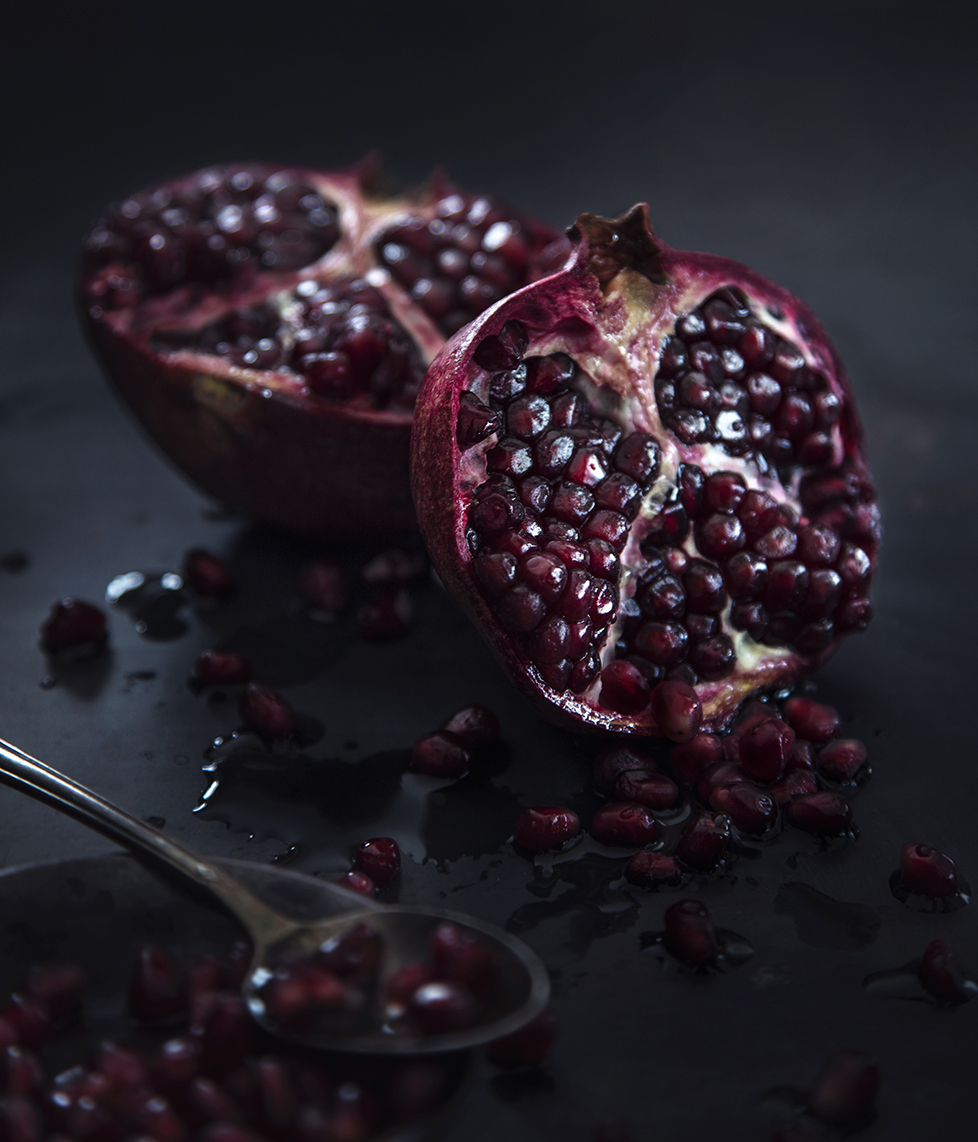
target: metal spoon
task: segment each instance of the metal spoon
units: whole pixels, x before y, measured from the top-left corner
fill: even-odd
[[[355,911],[313,922],[299,922],[284,916],[258,898],[231,874],[0,738],[0,781],[64,812],[131,849],[138,856],[163,863],[209,891],[236,917],[251,938],[254,951],[251,966],[242,991],[253,1017],[276,1036],[321,1048],[367,1053],[416,1054],[470,1048],[516,1031],[542,1010],[549,996],[549,980],[543,964],[527,946],[501,929],[447,910],[350,902]],[[473,1027],[450,1033],[423,1036],[408,1029],[393,1029],[379,1019],[372,1028],[354,1031],[298,1033],[278,1027],[268,1012],[258,990],[281,961],[307,954],[364,920],[383,935],[387,972],[423,959],[431,931],[445,919],[473,932],[496,954],[499,982],[497,996],[486,1019]]]

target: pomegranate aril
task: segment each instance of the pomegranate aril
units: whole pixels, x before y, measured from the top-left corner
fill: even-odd
[[[517,583],[500,597],[495,604],[495,613],[505,628],[516,633],[529,633],[541,622],[547,608],[539,593],[522,583]]]
[[[615,797],[620,801],[641,804],[654,811],[663,811],[672,808],[679,799],[679,789],[673,781],[664,775],[649,773],[643,770],[624,772],[618,778],[615,787]]]
[[[923,987],[937,1000],[947,1003],[958,1003],[968,999],[968,994],[965,989],[965,978],[952,947],[945,939],[933,939],[927,946],[918,969],[918,974]]]
[[[693,687],[682,681],[665,681],[658,684],[652,692],[650,701],[652,713],[658,728],[663,735],[676,742],[685,742],[691,740],[698,732],[702,719],[702,707],[698,696]],[[641,645],[636,648],[642,650]]]
[[[201,1022],[190,1029],[201,1038],[201,1060],[204,1071],[209,1074],[222,1074],[235,1065],[249,1053],[254,1043],[255,1028],[243,999],[239,996],[225,993],[214,996],[213,1005]]]
[[[714,789],[709,799],[711,808],[726,815],[733,826],[742,832],[750,834],[760,834],[769,830],[777,819],[777,808],[776,803],[768,791],[760,789],[748,782],[739,782],[731,785],[722,785]]]
[[[357,613],[357,625],[360,635],[369,641],[389,641],[403,637],[409,630],[413,622],[414,610],[410,594],[405,590],[390,589],[381,592],[377,597],[364,605]]]
[[[843,739],[829,742],[820,749],[814,766],[821,776],[832,782],[844,784],[853,782],[864,766],[867,755],[866,747],[862,742],[854,739]]]
[[[746,542],[743,526],[736,516],[723,513],[715,513],[696,525],[695,534],[698,548],[708,558],[716,560],[726,560],[742,549]]]
[[[778,805],[783,806],[798,797],[817,792],[818,785],[812,773],[805,769],[793,769],[789,768],[781,778],[766,788],[766,792]]]
[[[429,950],[433,978],[440,981],[459,982],[468,987],[474,995],[484,997],[494,990],[497,982],[498,968],[495,953],[477,934],[450,922],[443,922],[436,927],[429,940]]]
[[[357,869],[369,876],[379,888],[385,888],[400,871],[400,853],[398,845],[392,838],[380,837],[367,840],[353,850],[353,862]]]
[[[60,1019],[74,1011],[80,1006],[86,979],[84,970],[74,963],[48,966],[34,965],[29,971],[24,989],[26,993],[45,1007],[55,1019]]]
[[[646,708],[649,704],[650,694],[649,684],[640,671],[632,664],[624,660],[616,660],[609,663],[601,672],[600,703],[606,709],[626,714],[635,714]]]
[[[21,1046],[10,1044],[0,1050],[0,1093],[4,1098],[12,1096],[37,1097],[45,1084],[45,1071],[40,1061],[32,1052]]]
[[[292,735],[296,728],[295,714],[290,705],[276,691],[260,683],[250,682],[239,700],[238,710],[243,722],[250,728],[270,738],[284,738]]]
[[[474,704],[462,708],[450,717],[442,726],[443,730],[454,734],[463,739],[470,748],[493,743],[499,739],[499,723],[495,714],[484,705]]]
[[[551,1050],[557,1038],[557,1024],[552,1014],[546,1010],[541,1012],[521,1029],[509,1035],[491,1042],[487,1051],[490,1061],[499,1066],[531,1066],[539,1064]]]
[[[464,984],[453,982],[432,981],[424,984],[415,991],[408,1005],[408,1016],[423,1035],[447,1034],[467,1029],[478,1023],[481,1016],[481,1006],[471,992]]]
[[[721,814],[701,814],[692,819],[684,829],[675,851],[676,858],[683,865],[697,872],[708,872],[713,870],[724,857],[731,838],[729,818]]]
[[[795,740],[795,733],[788,725],[779,719],[773,717],[760,720],[744,732],[739,744],[739,759],[745,770],[753,776],[763,780],[776,780],[781,776],[787,765]]]
[[[580,819],[575,811],[567,807],[537,806],[522,810],[517,819],[514,831],[515,839],[520,846],[530,852],[536,853],[560,848],[581,833]]]
[[[249,660],[244,656],[234,652],[211,649],[202,652],[195,661],[195,675],[205,685],[231,685],[245,683],[251,680],[253,673],[253,668]]]
[[[404,586],[416,580],[425,569],[425,560],[417,554],[395,547],[384,550],[371,558],[362,569],[361,577],[369,586],[377,588],[391,588]]]
[[[414,745],[412,752],[412,763],[417,770],[429,776],[440,778],[455,778],[461,776],[468,771],[470,760],[469,747],[459,735],[443,730],[421,737]]]
[[[552,605],[557,601],[567,582],[567,568],[563,561],[554,553],[547,551],[536,551],[526,556],[520,564],[519,575],[524,583],[538,593],[546,605]]]
[[[715,960],[719,951],[719,946],[714,928],[707,909],[699,901],[683,900],[672,905],[665,911],[665,943],[670,952],[692,966],[701,967]]]
[[[958,874],[955,862],[943,852],[923,844],[909,843],[902,847],[900,854],[900,870],[907,889],[912,893],[939,898],[944,898],[955,894],[959,888]]]
[[[333,883],[372,898],[376,893],[377,887],[369,876],[358,870],[352,870],[345,873]]]
[[[786,810],[786,816],[789,824],[804,831],[816,834],[835,834],[843,832],[850,827],[852,815],[850,806],[845,798],[839,794],[825,791],[800,796],[790,801]]]
[[[227,566],[223,561],[203,550],[195,549],[187,553],[182,572],[184,581],[199,595],[207,597],[220,597],[226,595],[231,587],[231,575]]]
[[[856,1122],[868,1116],[875,1106],[880,1084],[880,1070],[874,1059],[865,1053],[856,1051],[843,1051],[832,1057],[826,1064],[807,1097],[808,1108],[816,1117],[831,1124],[841,1126]]]
[[[475,349],[474,358],[481,367],[491,372],[512,369],[521,363],[528,341],[526,328],[518,322],[510,321],[505,324],[498,334],[484,338]]]
[[[650,812],[642,805],[625,802],[613,802],[599,808],[594,815],[589,831],[594,839],[604,844],[620,847],[636,848],[654,842],[658,835],[658,826]]]
[[[687,785],[693,784],[702,771],[723,759],[723,748],[719,737],[712,734],[701,733],[684,743],[678,743],[673,746],[670,756],[673,773],[680,782]]]
[[[675,858],[661,852],[644,850],[633,855],[626,864],[624,871],[625,878],[631,883],[641,887],[656,888],[662,885],[675,885],[681,882],[682,873],[679,865]]]
[[[610,745],[604,748],[597,756],[594,763],[592,773],[594,785],[602,792],[610,792],[614,787],[619,777],[624,773],[639,770],[650,773],[656,770],[655,762],[648,754],[631,746]]]
[[[65,598],[54,605],[49,616],[40,629],[41,643],[44,649],[53,653],[71,648],[83,648],[90,647],[93,652],[100,650],[107,640],[106,616],[93,605],[71,598]]]
[[[188,1002],[187,983],[184,973],[172,955],[164,949],[153,945],[146,945],[140,951],[130,979],[129,990],[129,1001],[130,1011],[137,1020],[148,1023],[165,1023],[186,1012]]]

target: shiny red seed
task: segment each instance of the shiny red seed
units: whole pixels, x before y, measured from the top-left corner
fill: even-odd
[[[592,772],[594,785],[602,792],[610,792],[622,773],[638,770],[654,772],[657,766],[650,755],[631,746],[611,745],[606,747],[600,752],[595,760]]]
[[[498,965],[494,951],[477,933],[450,922],[443,922],[437,926],[429,941],[432,976],[435,980],[461,982],[475,995],[484,997],[493,991],[497,981]]]
[[[352,870],[345,873],[335,881],[336,884],[366,896],[373,897],[377,892],[376,886],[371,878],[358,870]]]
[[[798,797],[817,792],[818,787],[814,775],[806,769],[790,768],[785,773],[778,781],[770,785],[766,789],[767,794],[773,798],[776,804],[783,806]]]
[[[239,1062],[251,1051],[254,1041],[255,1028],[244,1002],[240,996],[228,994],[215,995],[213,1007],[202,1022],[194,1030],[201,1040],[201,1059],[204,1071],[210,1074],[224,1073]]]
[[[375,587],[392,587],[405,586],[418,578],[425,568],[425,561],[420,555],[397,548],[389,548],[375,556],[363,567],[362,576],[364,582]]]
[[[855,739],[842,739],[828,742],[818,753],[815,764],[817,771],[827,780],[841,784],[853,782],[865,764],[867,753],[866,745]]]
[[[842,1051],[829,1060],[808,1095],[807,1101],[810,1111],[824,1121],[836,1125],[850,1124],[867,1116],[875,1106],[880,1084],[880,1071],[876,1062],[870,1055],[857,1051]]]
[[[40,1092],[45,1082],[45,1071],[40,1061],[30,1050],[12,1043],[0,1051],[0,1095],[31,1096]]]
[[[414,745],[412,752],[412,763],[419,772],[438,778],[457,778],[467,772],[470,764],[470,753],[465,741],[459,735],[443,730],[421,737]]]
[[[694,966],[702,966],[715,960],[719,950],[715,931],[707,909],[699,901],[683,900],[671,905],[665,912],[665,942],[668,949],[673,955]]]
[[[345,606],[348,596],[345,572],[337,560],[327,557],[323,557],[307,564],[300,571],[299,590],[303,599],[317,610],[327,612],[337,612]]]
[[[65,598],[53,606],[50,615],[40,629],[41,643],[45,650],[55,652],[69,648],[91,646],[93,651],[101,648],[107,637],[106,616],[97,608],[80,600]]]
[[[248,684],[239,701],[238,711],[245,725],[270,738],[285,738],[294,733],[296,726],[295,715],[290,705],[276,691],[260,683],[253,682]]]
[[[223,561],[203,550],[195,549],[187,553],[183,569],[183,579],[198,595],[210,597],[219,597],[227,594],[231,586],[231,577],[229,569]]]
[[[392,974],[387,981],[385,988],[387,1001],[391,1004],[397,1006],[406,1006],[417,989],[424,984],[431,981],[431,967],[423,962],[414,962],[405,965]]]
[[[968,998],[965,988],[965,978],[951,945],[944,939],[934,939],[926,947],[918,971],[921,983],[930,994],[942,1002],[960,1002]]]
[[[850,826],[852,817],[851,808],[845,798],[839,794],[825,791],[799,796],[788,804],[786,814],[788,822],[795,827],[816,834],[829,834],[842,832]]]
[[[592,819],[590,832],[594,839],[604,844],[615,846],[637,848],[654,842],[658,835],[658,826],[650,812],[642,805],[624,802],[613,802],[599,808]]]
[[[728,816],[733,826],[743,832],[751,834],[762,834],[772,827],[777,818],[776,803],[769,793],[748,782],[742,782],[730,785],[722,785],[714,790],[710,798],[711,808]]]
[[[952,895],[958,891],[958,877],[956,863],[943,852],[923,844],[907,843],[900,851],[900,869],[905,883],[910,892],[940,898]]]
[[[24,990],[33,998],[45,1006],[55,1019],[59,1019],[76,1010],[81,1004],[86,977],[82,967],[72,964],[49,966],[33,965],[29,972]]]
[[[713,870],[719,863],[725,854],[731,838],[729,819],[721,814],[701,814],[688,823],[681,836],[675,852],[677,860],[686,867],[698,872],[707,872]]]
[[[617,659],[605,666],[601,672],[599,702],[606,709],[629,715],[638,714],[648,706],[650,698],[650,686],[644,675],[631,663],[623,659]]]
[[[499,739],[500,730],[498,720],[495,714],[484,705],[474,704],[462,708],[450,717],[443,725],[442,729],[457,735],[465,741],[470,748],[493,743]]]
[[[783,707],[786,720],[800,738],[819,744],[829,741],[837,732],[840,722],[838,712],[831,707],[801,696],[793,696],[786,700]]]
[[[795,739],[795,732],[785,723],[779,719],[771,717],[759,721],[746,730],[740,739],[739,752],[740,763],[749,774],[763,780],[777,780],[785,770]]]
[[[382,837],[367,840],[354,850],[353,859],[356,868],[370,877],[379,888],[384,888],[391,882],[400,870],[400,854],[398,845],[392,838]]]
[[[551,1050],[557,1038],[557,1024],[552,1014],[547,1011],[542,1011],[520,1030],[490,1043],[488,1049],[488,1055],[491,1062],[501,1066],[530,1066],[539,1064]]]
[[[156,1023],[167,1022],[186,1012],[188,1000],[187,982],[184,973],[175,959],[166,949],[152,945],[145,945],[140,951],[130,979],[129,994],[130,1009],[134,1017],[141,1022]]]
[[[434,981],[423,985],[414,992],[408,1005],[408,1016],[422,1034],[427,1035],[451,1033],[467,1029],[478,1023],[481,1015],[481,1006],[472,993],[463,983]]]
[[[251,662],[245,656],[232,652],[225,652],[214,649],[209,649],[202,652],[198,657],[195,664],[195,674],[200,681],[208,685],[231,685],[249,682],[254,674]]]
[[[674,775],[684,785],[694,784],[701,771],[723,759],[723,746],[720,738],[714,734],[701,733],[684,743],[677,743],[672,748],[670,759]]]
[[[581,825],[579,817],[574,810],[564,807],[537,806],[524,809],[517,818],[514,833],[515,839],[520,846],[530,852],[540,852],[560,848],[570,840],[581,833]]]
[[[679,788],[671,779],[664,775],[639,770],[627,772],[620,775],[615,785],[615,797],[620,801],[641,804],[654,811],[662,811],[672,808],[679,799]]]
[[[387,590],[363,606],[357,614],[357,625],[361,636],[369,641],[387,641],[403,637],[413,624],[414,610],[410,595],[406,590]]]
[[[696,783],[696,792],[702,801],[709,803],[714,791],[724,785],[749,781],[749,777],[738,763],[729,761],[723,761],[709,766],[700,773]]]
[[[642,887],[657,888],[661,885],[674,885],[680,882],[682,874],[679,864],[674,857],[661,852],[644,850],[633,855],[626,864],[624,871],[625,878],[631,883]]]
[[[684,682],[676,680],[668,680],[658,684],[652,692],[650,701],[652,713],[658,728],[665,736],[676,742],[688,742],[696,736],[702,721],[702,707],[699,697],[693,687]]]

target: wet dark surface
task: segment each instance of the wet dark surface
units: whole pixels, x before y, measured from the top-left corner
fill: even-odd
[[[911,962],[939,935],[978,967],[977,907],[931,913],[900,902],[889,888],[901,845],[912,840],[945,850],[972,884],[978,872],[974,730],[978,481],[973,474],[978,407],[973,371],[975,161],[970,141],[974,93],[964,46],[974,38],[963,9],[847,7],[846,18],[805,16],[687,26],[636,5],[630,21],[594,29],[588,84],[570,83],[556,106],[553,59],[579,57],[582,20],[510,37],[511,24],[391,33],[370,27],[371,88],[326,131],[319,109],[353,90],[357,50],[330,66],[299,69],[296,121],[271,116],[260,84],[228,118],[220,80],[246,30],[222,27],[222,53],[207,55],[204,88],[116,99],[156,58],[128,51],[120,27],[48,29],[40,40],[53,77],[27,119],[41,140],[9,201],[27,216],[10,238],[0,309],[0,734],[204,851],[338,876],[351,844],[386,833],[402,845],[402,875],[384,898],[449,905],[511,928],[539,952],[552,972],[561,1037],[544,1069],[520,1074],[484,1070],[465,1098],[444,1142],[593,1142],[618,1122],[622,1139],[767,1140],[790,1112],[766,1092],[804,1088],[834,1051],[861,1048],[878,1054],[884,1078],[877,1120],[858,1136],[883,1142],[971,1140],[978,1115],[978,999],[951,1008],[894,1000],[862,982]],[[611,213],[648,197],[657,229],[671,244],[737,256],[795,290],[817,311],[848,365],[864,417],[886,525],[871,631],[851,639],[816,679],[815,695],[840,709],[845,734],[867,742],[874,777],[852,797],[858,840],[823,846],[797,832],[746,844],[722,876],[651,894],[621,880],[626,853],[589,842],[533,863],[507,843],[520,806],[559,802],[593,812],[586,774],[597,744],[549,727],[516,694],[454,603],[425,579],[412,633],[391,645],[360,641],[350,612],[329,623],[302,606],[298,568],[320,548],[229,516],[194,492],[149,446],[107,390],[77,331],[71,307],[74,242],[107,198],[210,160],[269,155],[331,167],[377,144],[408,178],[444,158],[465,184],[499,191],[558,223],[582,208]],[[303,745],[270,752],[237,729],[237,693],[188,687],[195,655],[210,646],[239,651],[303,714]],[[136,568],[146,581],[110,609],[110,650],[90,663],[53,668],[37,649],[37,629],[55,599],[68,593],[100,604],[110,582]],[[456,784],[408,772],[411,742],[472,700],[490,705],[502,722],[502,743]],[[704,901],[718,926],[748,942],[754,954],[731,971],[706,976],[681,970],[655,944],[666,906],[685,895]],[[108,851],[101,838],[10,791],[0,788],[0,860],[4,865]],[[227,558],[237,587],[226,601],[194,600],[162,582],[195,546]],[[170,27],[153,26],[160,76],[171,74]],[[180,34],[178,58],[191,71],[206,55]],[[366,44],[366,16],[344,15],[341,31]],[[118,107],[103,131],[82,109]],[[445,105],[446,84],[464,82],[464,95]],[[488,69],[498,79],[476,90],[470,79]],[[351,571],[370,553],[342,552]],[[88,57],[73,50],[80,34],[92,41]],[[60,156],[72,163],[69,195]],[[546,68],[532,44],[547,43]]]

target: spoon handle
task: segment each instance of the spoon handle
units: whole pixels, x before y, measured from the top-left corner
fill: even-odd
[[[79,784],[8,743],[0,739],[0,782],[68,814],[139,854],[147,855],[169,866],[212,893],[240,920],[256,944],[262,944],[291,930],[295,925],[260,900],[238,880],[220,868]]]

